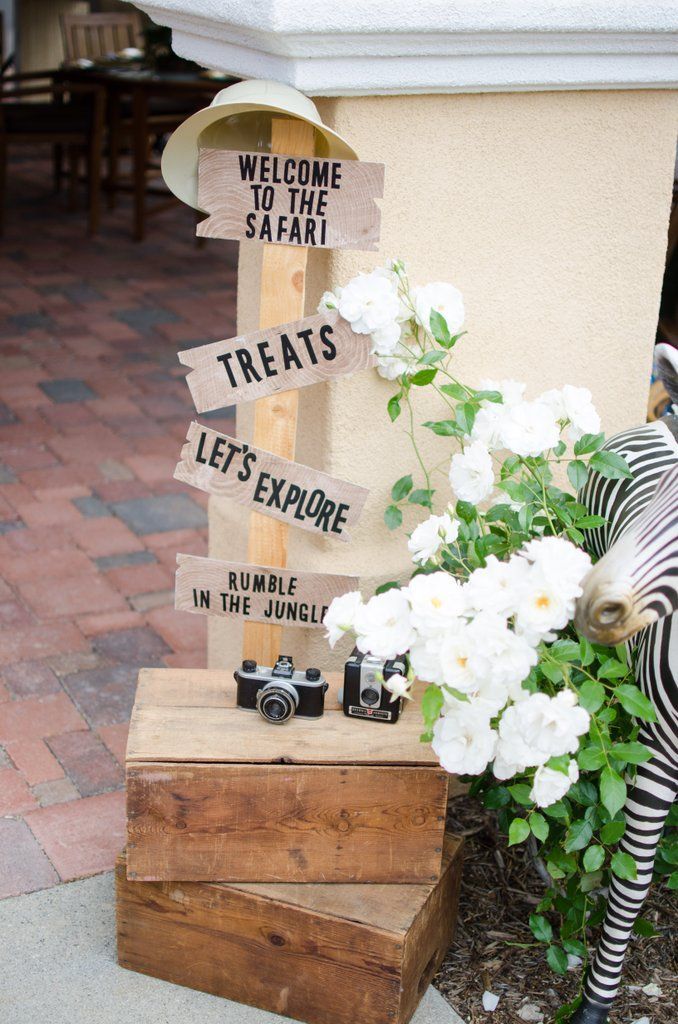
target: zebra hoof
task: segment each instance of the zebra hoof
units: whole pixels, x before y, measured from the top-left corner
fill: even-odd
[[[569,1024],[607,1024],[608,1021],[609,1007],[589,1002],[585,998],[571,1018]]]

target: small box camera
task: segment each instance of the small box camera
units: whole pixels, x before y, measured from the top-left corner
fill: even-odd
[[[312,719],[322,717],[324,710],[324,699],[328,686],[319,669],[310,667],[304,671],[295,671],[292,657],[280,655],[273,668],[258,666],[255,660],[244,660],[240,670],[234,671],[234,678],[237,684],[236,702],[238,707],[248,710],[257,710],[264,719],[273,724],[282,724],[295,716]]]
[[[392,699],[392,695],[382,684],[395,674],[407,675],[408,663],[405,656],[387,661],[362,653],[356,647],[345,664],[343,688],[339,695],[339,699],[347,716],[391,723],[396,723],[402,710],[402,698]]]

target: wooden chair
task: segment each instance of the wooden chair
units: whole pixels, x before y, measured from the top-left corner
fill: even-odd
[[[55,84],[51,72],[31,72],[7,77],[0,80],[0,234],[3,229],[8,149],[10,145],[44,143],[62,147],[69,155],[70,169],[70,206],[75,208],[79,158],[84,154],[86,159],[88,195],[88,234],[94,235],[99,227],[100,209],[101,163],[105,105],[105,91],[98,86],[71,83]]]
[[[61,23],[65,60],[74,61],[83,58],[94,60],[118,52],[127,47],[139,47],[142,33],[141,19],[137,12],[131,11],[127,13],[103,13],[65,14],[61,16]]]

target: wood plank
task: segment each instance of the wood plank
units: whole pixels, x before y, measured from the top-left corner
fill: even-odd
[[[304,247],[265,245],[262,257],[259,326],[263,329],[300,318],[304,313],[306,273],[308,250]],[[298,391],[290,390],[283,393],[261,398],[255,403],[252,443],[286,459],[294,460],[298,407]],[[287,525],[253,511],[249,517],[248,562],[284,568],[287,563]],[[243,631],[243,658],[253,658],[261,664],[273,664],[281,648],[282,626],[270,623],[246,622]],[[272,122],[271,153],[287,152],[296,156],[311,156],[314,152],[314,131],[309,125],[292,119],[274,118]]]
[[[128,863],[131,877],[143,880],[183,879],[194,880],[361,882],[397,882],[435,881],[440,875],[448,780],[443,772],[422,768],[247,764],[239,765],[127,764]]]
[[[376,251],[380,233],[381,213],[374,199],[384,196],[384,165],[351,160],[298,159],[298,154],[284,153],[275,145],[270,155],[204,148],[200,150],[198,203],[210,216],[199,223],[195,232],[200,236],[235,239],[252,239],[271,244],[291,244],[301,247]],[[316,184],[303,180],[308,171],[315,178]],[[316,183],[324,177],[329,179],[328,187]],[[283,174],[295,181],[281,180]]]
[[[188,429],[186,442],[182,448],[180,460],[174,471],[174,478],[218,497],[223,496],[291,525],[320,535],[348,541],[350,528],[356,524],[369,493],[367,489],[275,455],[193,421]]]
[[[275,325],[255,332],[179,352],[178,357],[182,364],[191,368],[186,379],[196,410],[200,413],[352,374],[375,364],[375,357],[370,353],[371,341],[370,336],[355,334],[349,323],[334,312],[309,316],[294,322]]]
[[[447,838],[444,873],[437,885],[423,885],[225,884],[202,882],[128,882],[124,854],[116,864],[116,898],[119,964],[124,967],[317,1024],[405,1024],[418,1000],[421,978],[415,979],[406,959],[415,939],[420,958],[427,963],[452,942],[456,894],[462,861],[461,843]],[[445,917],[435,911],[445,906],[452,909]]]
[[[281,569],[262,564],[237,563],[178,553],[175,589],[175,609],[199,614],[243,618],[264,624],[266,630],[280,630],[278,623],[303,628],[320,628],[327,609],[333,599],[358,588],[358,578],[349,576]],[[262,654],[256,644],[256,654],[245,653],[244,657],[254,657],[259,664],[274,664],[280,650],[279,639],[269,652],[270,642],[269,637]],[[265,521],[287,526],[257,513],[251,513]]]

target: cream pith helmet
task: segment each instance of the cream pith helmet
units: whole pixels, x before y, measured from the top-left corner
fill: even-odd
[[[199,147],[249,151],[263,149],[270,133],[270,114],[283,114],[297,118],[313,126],[316,131],[316,155],[322,158],[357,159],[357,153],[343,138],[323,124],[315,105],[308,97],[290,86],[273,81],[250,80],[240,82],[223,89],[215,95],[210,105],[187,118],[174,132],[169,139],[162,155],[162,174],[169,189],[184,203],[199,210],[197,173]]]

